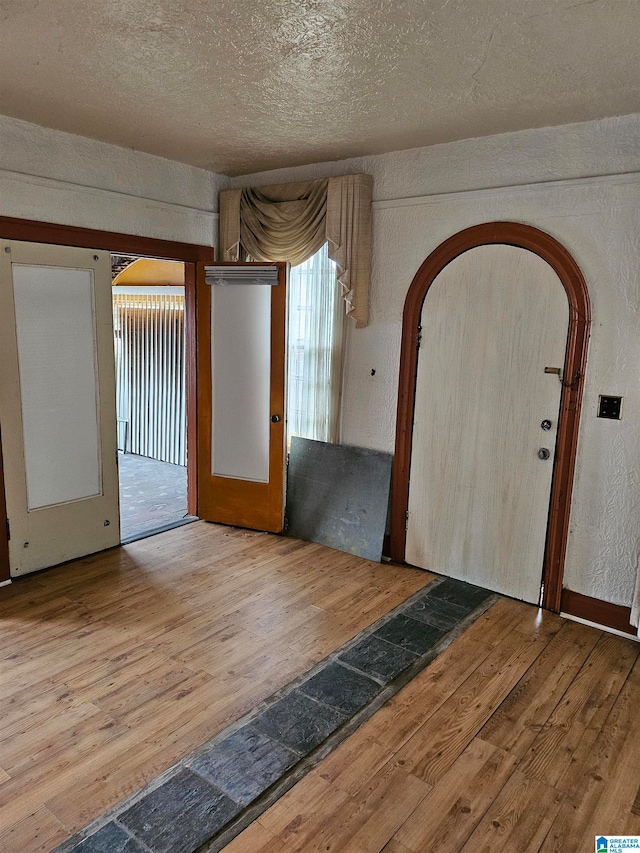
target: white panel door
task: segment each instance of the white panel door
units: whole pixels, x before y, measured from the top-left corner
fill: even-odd
[[[12,575],[21,575],[118,544],[120,540],[116,432],[110,256],[109,252],[2,240],[0,244],[0,401],[7,509],[10,526],[9,556]]]
[[[406,559],[409,563],[482,586],[534,604],[539,601],[561,391],[559,375],[545,372],[545,368],[563,368],[570,315],[567,298],[560,279],[543,259],[524,249],[499,244],[473,248],[454,259],[436,278],[427,293],[421,316],[422,338],[418,361],[409,494]],[[548,448],[549,458],[540,459],[539,450]],[[551,421],[550,430],[541,428],[542,421]]]

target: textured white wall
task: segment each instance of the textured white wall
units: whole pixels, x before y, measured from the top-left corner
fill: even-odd
[[[217,194],[227,181],[223,176],[153,156],[0,116],[0,215],[11,216],[206,245],[217,243]]]
[[[640,428],[639,370],[640,361],[640,175],[640,116],[630,116],[619,119],[509,134],[430,148],[286,170],[233,179],[236,186],[365,171],[374,174],[374,239],[370,326],[360,331],[350,328],[345,379],[342,438],[346,443],[392,451],[394,446],[402,309],[410,282],[424,258],[446,238],[467,226],[494,220],[511,220],[530,224],[549,232],[573,254],[585,275],[592,302],[593,317],[564,585],[575,591],[623,605],[630,605],[640,544]],[[601,393],[624,395],[624,416],[621,422],[596,419],[597,398]]]

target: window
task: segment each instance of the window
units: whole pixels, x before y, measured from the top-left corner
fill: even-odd
[[[341,391],[344,325],[344,304],[336,278],[336,265],[328,256],[328,247],[326,242],[318,252],[306,261],[291,269],[289,287],[288,342],[288,373],[287,406],[288,413],[287,442],[294,435],[324,441],[338,441]]]

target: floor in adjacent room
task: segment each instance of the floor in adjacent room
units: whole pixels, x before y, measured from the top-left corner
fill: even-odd
[[[185,467],[134,454],[118,452],[119,470],[121,540],[128,541],[147,535],[151,532],[170,525],[182,523],[188,519],[192,519],[187,510],[187,472]]]
[[[373,563],[310,543],[199,522],[23,579],[0,591],[0,712],[0,848],[5,853],[45,853],[146,783],[429,583],[434,576],[413,568]],[[638,644],[507,599],[500,599],[385,705],[227,846],[226,853],[318,851],[421,853],[427,850],[592,851],[595,834],[640,834],[640,740]]]

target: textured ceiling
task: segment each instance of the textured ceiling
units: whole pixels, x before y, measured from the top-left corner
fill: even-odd
[[[0,113],[229,174],[238,174],[278,167],[383,152],[496,133],[640,112],[640,3],[635,0],[295,0],[51,0],[0,0]]]

